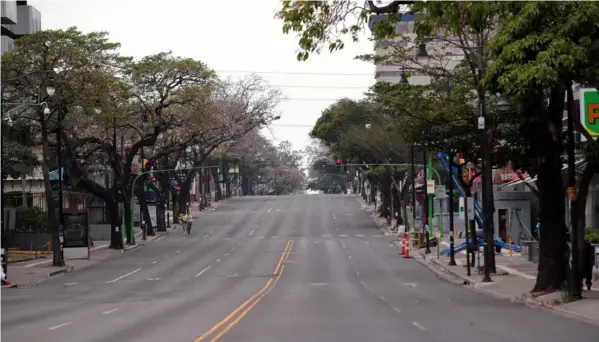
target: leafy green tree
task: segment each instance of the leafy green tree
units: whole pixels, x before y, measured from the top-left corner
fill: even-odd
[[[537,186],[540,199],[540,218],[541,222],[539,272],[533,291],[550,291],[562,288],[566,278],[567,262],[567,228],[565,224],[564,187],[561,156],[563,151],[562,126],[564,106],[564,94],[568,93],[569,114],[576,118],[571,89],[572,83],[597,86],[598,67],[596,58],[598,34],[597,24],[598,4],[591,2],[528,2],[510,4],[512,17],[507,18],[499,30],[490,48],[493,60],[487,75],[487,82],[493,88],[504,93],[520,105],[522,134],[533,157],[520,163],[520,167],[537,176]],[[596,143],[592,143],[587,150],[588,163],[585,180],[589,180],[597,169]],[[579,202],[575,204],[575,210],[571,213],[572,217],[582,216],[585,201],[579,197]],[[582,185],[581,193],[586,194],[588,183]]]

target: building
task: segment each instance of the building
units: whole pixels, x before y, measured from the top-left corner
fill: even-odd
[[[34,33],[41,30],[41,13],[35,8],[27,4],[27,1],[1,1],[1,53],[3,54],[13,49],[15,40],[27,34]]]
[[[32,6],[28,5],[26,1],[1,1],[1,53],[3,54],[13,49],[15,40],[27,34],[31,34],[41,30],[41,13]],[[42,193],[44,190],[42,173],[41,168],[35,170],[30,174],[25,177],[20,177],[16,174],[8,176],[4,183],[4,191],[7,193]],[[36,149],[37,154],[41,157],[41,149]]]
[[[378,62],[375,66],[375,78],[376,82],[399,83],[403,73],[410,73],[409,83],[413,85],[425,85],[431,83],[431,76],[422,72],[423,66],[432,67],[439,67],[446,70],[451,70],[457,66],[464,57],[463,51],[448,43],[436,41],[417,45],[414,42],[416,35],[414,32],[414,27],[415,21],[423,14],[403,13],[396,25],[396,33],[402,36],[385,41],[377,41],[374,45],[374,55],[379,58],[387,56],[395,52],[400,51],[406,55],[412,54],[414,56],[406,61],[396,61]],[[371,15],[369,22],[369,28],[372,31],[376,23],[388,19],[388,15]]]

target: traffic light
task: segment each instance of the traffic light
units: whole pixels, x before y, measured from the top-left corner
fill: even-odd
[[[465,158],[463,154],[459,154],[458,165],[462,165],[465,164]]]
[[[336,167],[339,168],[341,167],[341,163],[342,163],[341,159],[337,158],[336,161]]]

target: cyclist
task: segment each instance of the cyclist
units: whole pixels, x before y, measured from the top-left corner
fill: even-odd
[[[188,235],[190,235],[190,233],[192,225],[192,216],[191,214],[187,214],[186,220],[187,230]]]
[[[187,215],[182,213],[179,216],[179,223],[181,228],[183,229],[185,227],[187,220]]]

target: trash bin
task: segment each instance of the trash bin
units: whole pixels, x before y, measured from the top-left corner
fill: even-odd
[[[538,241],[522,241],[522,254],[527,254],[528,256],[528,261],[535,263],[538,263],[539,253],[539,245]]]

